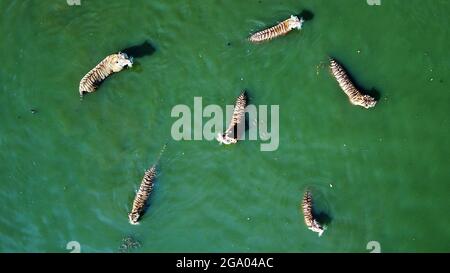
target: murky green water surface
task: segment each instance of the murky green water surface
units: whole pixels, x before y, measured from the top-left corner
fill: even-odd
[[[81,6],[70,6],[64,1],[1,1],[1,15],[0,72],[0,252],[65,252],[68,241],[79,241],[82,252],[118,252],[123,238],[130,236],[139,242],[138,252],[370,252],[366,248],[368,241],[379,241],[382,252],[450,252],[449,185],[450,82],[449,23],[450,5],[449,1],[381,1],[381,6],[370,6],[363,0],[329,1],[271,1],[267,0],[225,1],[95,1],[81,0]],[[173,141],[169,132],[175,119],[169,115],[173,106],[184,103],[192,108],[194,96],[203,97],[203,104],[231,105],[244,87],[248,90],[255,105],[280,105],[280,146],[275,152],[261,152],[259,141],[245,141],[230,147],[221,146],[215,141]],[[134,67],[109,78],[95,94],[79,99],[78,84],[83,75],[108,54],[149,41],[156,49],[152,55],[136,58]],[[331,55],[342,61],[361,86],[378,90],[381,96],[377,107],[368,111],[351,105],[322,64]],[[138,226],[129,225],[127,215],[144,170],[155,161],[166,142],[167,148],[161,159],[160,172],[149,210]],[[244,40],[253,32],[272,25],[305,9],[315,16],[302,29],[272,42],[255,46]],[[313,191],[318,209],[327,213],[331,220],[322,238],[305,228],[299,206],[305,187]]]

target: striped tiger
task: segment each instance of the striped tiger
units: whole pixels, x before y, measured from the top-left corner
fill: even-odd
[[[304,21],[303,17],[299,19],[297,16],[291,15],[291,17],[285,20],[277,25],[264,30],[258,32],[250,36],[249,40],[254,43],[262,42],[271,40],[277,37],[285,35],[294,29],[301,29]]]
[[[321,226],[314,217],[312,212],[313,208],[312,196],[311,192],[307,190],[304,194],[302,202],[302,208],[304,216],[304,220],[307,227],[314,232],[318,233],[319,237],[322,235],[326,228]]]
[[[146,171],[143,178],[139,189],[135,196],[133,203],[131,212],[128,215],[130,223],[134,225],[138,224],[140,218],[144,212],[145,207],[154,186],[154,182],[156,175],[156,165],[154,165]]]
[[[87,93],[94,92],[102,81],[106,79],[110,74],[114,73],[119,72],[125,67],[132,67],[133,62],[131,57],[129,58],[126,53],[120,53],[110,55],[105,58],[96,66],[85,75],[80,82],[79,86],[79,90],[80,96],[83,96],[83,93]]]
[[[232,117],[229,125],[227,130],[222,134],[218,133],[217,139],[220,143],[227,144],[234,144],[238,142],[237,136],[239,132],[235,132],[235,129],[237,129],[239,124],[243,121],[245,121],[245,109],[247,105],[247,96],[246,91],[243,91],[238,97],[236,101]]]
[[[343,67],[334,59],[330,58],[330,69],[332,74],[339,84],[340,87],[348,97],[350,101],[353,105],[361,106],[367,109],[375,106],[377,102],[374,98],[368,95],[365,95],[358,90],[351,81]]]

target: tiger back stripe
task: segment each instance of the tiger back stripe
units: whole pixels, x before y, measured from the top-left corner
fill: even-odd
[[[304,220],[307,227],[311,227],[313,222],[312,209],[312,197],[310,192],[308,191],[306,191],[303,198],[302,203],[302,208],[304,216]]]
[[[112,71],[111,70],[107,68],[106,63],[108,62],[108,58],[110,58],[110,55],[103,60],[83,77],[80,83],[79,89],[80,93],[81,96],[83,91],[84,92],[92,92],[96,90],[98,86],[99,82],[100,83],[112,73]]]
[[[119,52],[119,53],[110,55],[105,58],[85,75],[81,80],[79,86],[79,92],[81,97],[85,92],[87,93],[94,92],[98,87],[100,83],[113,73],[119,72],[125,67],[132,67],[132,58],[130,58],[124,53]]]
[[[232,117],[228,128],[226,131],[227,134],[232,133],[234,127],[242,122],[243,119],[245,115],[245,109],[247,105],[247,99],[246,92],[244,91],[237,97]]]
[[[290,30],[288,27],[288,22],[284,21],[279,24],[270,28],[264,30],[256,33],[249,38],[253,42],[258,42],[270,40],[283,35],[287,34]]]
[[[339,63],[333,59],[330,58],[330,64],[331,70],[333,75],[337,81],[340,87],[344,92],[350,99],[355,97],[362,93],[354,86],[354,85],[349,78],[346,72],[343,68]]]
[[[129,214],[129,220],[131,224],[137,224],[141,217],[144,211],[144,209],[152,191],[154,186],[154,181],[157,173],[156,170],[156,165],[154,165],[146,171],[143,178],[138,191],[135,196],[132,207],[131,211]]]
[[[330,63],[330,67],[331,73],[338,83],[340,87],[347,96],[352,104],[364,107],[365,108],[370,108],[375,106],[376,102],[375,98],[368,95],[364,95],[361,91],[357,89],[350,79],[343,67],[335,60],[333,58],[329,58]]]
[[[304,217],[304,220],[307,227],[314,232],[316,232],[319,234],[319,238],[321,236],[325,229],[320,225],[314,217],[312,212],[313,208],[313,204],[312,195],[310,191],[306,191],[304,194],[302,201],[302,209]]]
[[[277,37],[285,35],[295,28],[297,29],[301,29],[303,21],[303,19],[299,19],[299,18],[295,16],[291,16],[291,17],[274,26],[264,30],[257,32],[254,34],[250,36],[249,40],[254,43],[262,42],[271,40]]]

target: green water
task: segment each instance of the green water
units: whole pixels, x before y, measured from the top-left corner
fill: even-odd
[[[117,252],[123,237],[131,236],[140,242],[139,252],[367,252],[368,241],[379,241],[382,252],[450,252],[449,194],[450,72],[449,34],[450,2],[443,0],[427,1],[381,0],[381,6],[370,6],[363,0],[331,1],[327,0],[165,1],[81,1],[81,6],[68,6],[65,0],[43,1],[1,1],[0,86],[0,252],[65,252],[68,241],[79,241],[82,252]],[[232,146],[219,146],[216,141],[173,141],[169,130],[176,119],[170,116],[171,108],[178,104],[193,106],[193,96],[201,96],[204,104],[230,105],[243,88],[248,89],[254,104],[280,105],[280,146],[275,152],[260,152],[260,141],[244,141]],[[97,92],[80,100],[77,87],[82,76],[106,56],[121,49],[140,44],[147,40],[156,48],[154,54],[135,59],[134,67],[109,78]],[[321,63],[330,55],[341,61],[364,88],[378,90],[381,96],[376,108],[367,110],[351,105]],[[155,161],[166,142],[167,148],[161,159],[158,180],[147,211],[139,226],[129,225],[127,214],[145,169]],[[251,33],[271,25],[303,10],[309,10],[315,16],[300,30],[266,44],[252,45],[244,40]],[[317,207],[332,218],[322,238],[305,227],[299,205],[303,192],[307,187],[313,191]]]

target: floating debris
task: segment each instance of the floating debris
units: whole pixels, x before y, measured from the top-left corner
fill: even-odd
[[[135,249],[139,248],[142,246],[141,242],[134,238],[133,236],[129,235],[122,239],[121,244],[119,248],[119,252],[124,253],[128,253]]]

